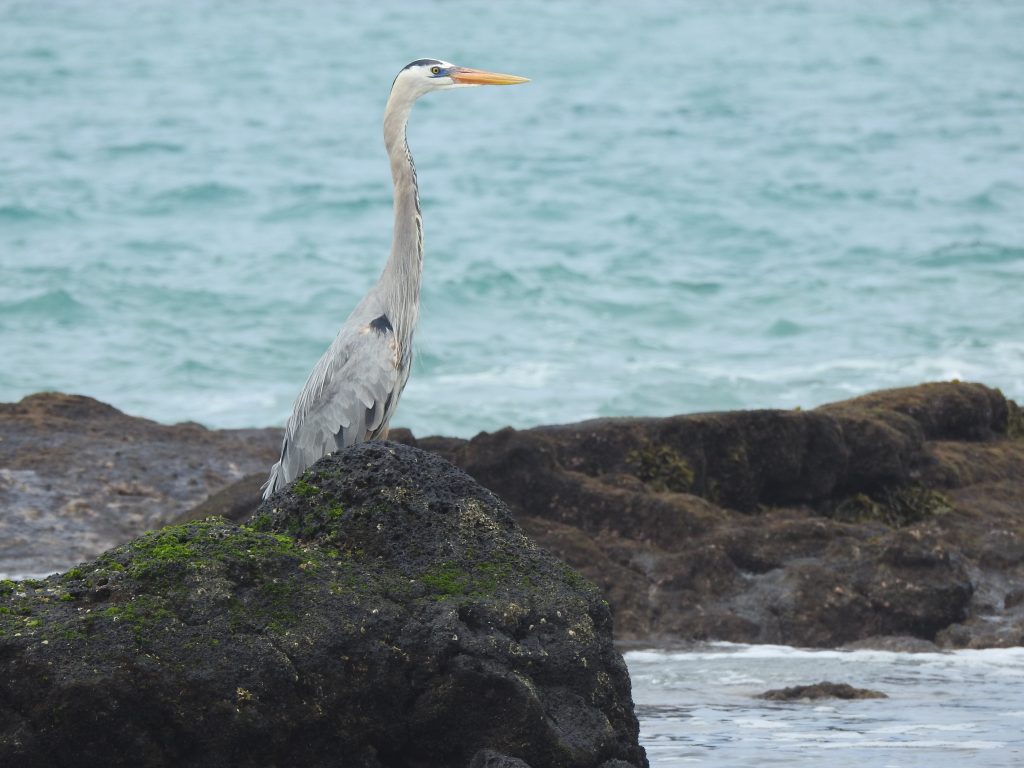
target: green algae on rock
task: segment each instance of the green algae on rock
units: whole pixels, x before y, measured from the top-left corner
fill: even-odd
[[[292,486],[262,505],[248,525],[213,518],[172,526],[141,537],[69,572],[37,582],[0,582],[0,765],[333,765],[345,754],[345,765],[372,768],[402,764],[468,766],[483,749],[541,767],[646,766],[623,661],[611,644],[611,611],[594,586],[526,538],[498,498],[438,457],[403,445],[365,444],[322,460]]]

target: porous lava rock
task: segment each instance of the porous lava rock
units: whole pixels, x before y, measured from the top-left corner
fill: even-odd
[[[597,588],[524,536],[501,500],[436,455],[395,443],[364,444],[324,459],[265,504],[245,526],[212,517],[155,531],[69,571],[40,581],[0,583],[0,765],[24,768],[111,766],[351,766],[357,768],[495,766],[526,768],[621,768],[646,766],[624,663],[612,644],[612,612]]]

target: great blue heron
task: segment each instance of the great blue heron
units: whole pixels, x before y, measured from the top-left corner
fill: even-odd
[[[406,138],[406,126],[414,101],[430,91],[482,85],[505,85],[526,82],[527,78],[460,67],[440,60],[422,59],[406,65],[395,79],[384,111],[384,138],[394,185],[394,224],[392,250],[379,280],[349,315],[338,335],[314,367],[296,401],[286,427],[279,461],[275,463],[263,488],[265,500],[327,453],[362,442],[387,436],[390,419],[409,376],[412,354],[412,339],[418,315],[423,253],[422,221],[415,168]]]

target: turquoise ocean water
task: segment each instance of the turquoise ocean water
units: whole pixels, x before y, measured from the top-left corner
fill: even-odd
[[[530,85],[432,94],[417,106],[409,132],[424,204],[427,255],[417,361],[394,424],[450,435],[607,415],[654,415],[718,409],[809,406],[883,387],[947,378],[981,380],[1024,399],[1024,4],[1017,2],[520,2],[516,3],[0,2],[0,402],[46,388],[83,393],[162,421],[195,420],[214,427],[282,424],[309,370],[382,265],[391,241],[391,191],[379,124],[393,75],[409,60],[425,56],[530,76]]]

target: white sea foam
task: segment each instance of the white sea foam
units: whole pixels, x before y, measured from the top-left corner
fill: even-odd
[[[623,654],[628,661],[642,662],[673,661],[719,661],[728,656],[746,660],[770,659],[791,660],[833,660],[845,662],[875,661],[884,663],[909,659],[918,664],[935,663],[946,665],[973,666],[993,664],[1024,664],[1024,647],[977,649],[964,649],[934,652],[913,653],[867,649],[849,650],[809,649],[777,645],[751,645],[722,642],[706,643],[691,651],[632,650]]]
[[[0,573],[0,580],[5,580],[22,581],[32,579],[43,579],[54,574],[50,573]]]

